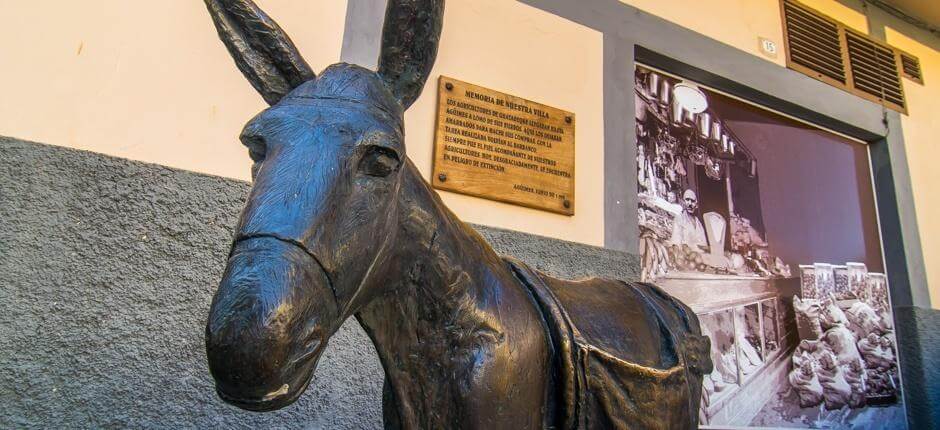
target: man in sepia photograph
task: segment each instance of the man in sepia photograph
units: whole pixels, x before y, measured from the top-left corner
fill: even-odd
[[[693,249],[705,251],[708,247],[705,230],[702,222],[696,215],[698,208],[698,201],[696,193],[692,189],[687,189],[683,195],[683,210],[680,214],[676,216],[670,242],[676,245],[687,245]]]

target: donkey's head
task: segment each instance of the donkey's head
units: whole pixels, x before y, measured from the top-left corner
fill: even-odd
[[[331,65],[317,78],[285,33],[250,0],[205,0],[221,37],[244,74],[271,106],[249,122],[240,136],[253,161],[253,188],[241,217],[224,275],[211,307],[206,330],[207,359],[220,397],[247,410],[273,410],[294,402],[306,388],[328,339],[343,321],[369,299],[362,286],[376,283],[374,270],[395,238],[398,195],[407,162],[403,136],[403,112],[418,98],[436,57],[444,0],[389,0],[379,66],[376,72],[348,64]]]

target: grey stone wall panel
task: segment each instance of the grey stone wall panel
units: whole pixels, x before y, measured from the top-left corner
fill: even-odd
[[[0,428],[300,428],[367,429],[381,428],[381,392],[383,373],[374,348],[357,322],[349,320],[331,341],[309,390],[296,404],[278,412],[263,414],[246,412],[222,403],[216,396],[205,362],[203,332],[210,301],[223,269],[233,228],[250,186],[246,183],[91,153],[0,137],[0,318]],[[631,279],[638,273],[638,258],[618,252],[493,228],[476,227],[500,253],[512,255],[549,274],[573,278],[597,276]]]

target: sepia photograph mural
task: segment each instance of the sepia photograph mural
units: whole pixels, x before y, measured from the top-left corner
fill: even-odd
[[[711,338],[714,371],[705,377],[700,415],[702,428],[906,428],[892,312],[882,253],[868,151],[864,144],[794,120],[654,70],[638,66],[635,77],[637,156],[638,215],[644,280],[654,282],[690,305],[699,317],[703,333]]]

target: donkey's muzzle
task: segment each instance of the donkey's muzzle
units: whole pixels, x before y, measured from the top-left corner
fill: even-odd
[[[304,391],[311,378],[317,362],[336,324],[337,310],[328,277],[316,260],[298,245],[272,237],[256,237],[238,241],[233,248],[222,280],[211,307],[206,329],[206,349],[209,368],[216,382],[217,392],[223,400],[245,409],[259,411],[278,409],[294,402]]]

